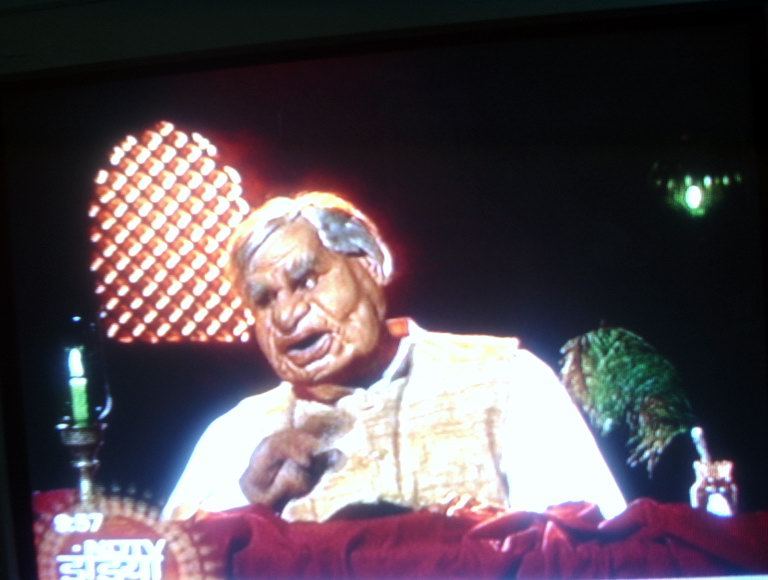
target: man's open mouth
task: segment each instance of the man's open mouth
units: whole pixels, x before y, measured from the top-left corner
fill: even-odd
[[[322,331],[310,333],[287,345],[284,352],[289,359],[295,364],[299,366],[305,366],[321,358],[327,353],[331,343],[331,333]]]

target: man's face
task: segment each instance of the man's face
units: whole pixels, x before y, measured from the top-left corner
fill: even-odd
[[[282,227],[269,236],[253,257],[246,281],[246,291],[255,319],[255,330],[258,343],[273,368],[281,378],[296,385],[311,385],[333,383],[342,385],[353,382],[375,352],[380,336],[384,314],[384,291],[369,272],[362,258],[345,256],[328,250],[323,246],[314,229],[305,219],[301,218]]]

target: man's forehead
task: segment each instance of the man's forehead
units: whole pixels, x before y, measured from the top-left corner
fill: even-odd
[[[251,273],[255,275],[268,273],[274,269],[289,270],[303,264],[315,262],[325,249],[313,227],[306,220],[300,219],[283,226],[274,231],[264,242],[254,254],[251,260]]]

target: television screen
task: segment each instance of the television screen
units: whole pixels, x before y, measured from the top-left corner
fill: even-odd
[[[99,361],[112,400],[95,480],[107,492],[162,506],[175,486],[201,434],[212,421],[246,397],[273,389],[279,381],[253,338],[252,317],[224,278],[227,241],[238,224],[267,198],[307,191],[333,192],[354,203],[374,221],[393,253],[394,279],[387,289],[388,317],[410,317],[427,330],[520,338],[521,344],[559,372],[566,341],[597,329],[623,328],[640,337],[671,362],[713,458],[733,461],[740,511],[768,509],[766,375],[759,155],[761,108],[754,34],[748,19],[712,14],[687,19],[655,17],[640,19],[480,27],[417,39],[273,54],[52,76],[15,86],[2,103],[2,140],[10,286],[20,401],[15,426],[23,431],[30,490],[44,492],[77,487],[77,474],[56,427],[60,422],[104,411],[107,390],[91,389],[85,404],[72,383],[71,317],[98,321]],[[620,425],[604,436],[594,427],[595,438],[627,501],[646,496],[666,502],[687,502],[698,454],[687,432],[672,439],[650,477],[644,463],[628,466],[630,428]]]

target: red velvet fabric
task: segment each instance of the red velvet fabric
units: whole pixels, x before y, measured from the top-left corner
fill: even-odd
[[[341,520],[322,523],[287,523],[258,506],[213,515],[193,525],[222,554],[228,554],[229,573],[236,578],[267,577],[447,577],[468,576],[474,578],[508,576],[535,577],[644,577],[768,573],[768,513],[742,514],[732,518],[723,518],[692,510],[687,505],[661,504],[645,499],[633,502],[623,514],[611,520],[604,521],[594,507],[587,504],[565,504],[542,514],[510,513],[478,523],[470,518],[450,517],[425,511],[366,520]]]
[[[657,577],[768,573],[768,512],[740,514],[731,518],[721,518],[678,504],[661,504],[648,499],[635,500],[621,516],[605,521],[590,504],[564,504],[541,514],[522,512],[505,514],[480,521],[472,514],[451,517],[426,511],[377,518],[337,520],[321,523],[287,523],[261,506],[234,509],[184,524],[213,552],[209,557],[224,561],[231,578],[278,577],[461,577],[484,578],[506,576],[535,577]],[[74,498],[71,489],[35,494],[35,508],[38,513],[52,513],[68,507]]]

